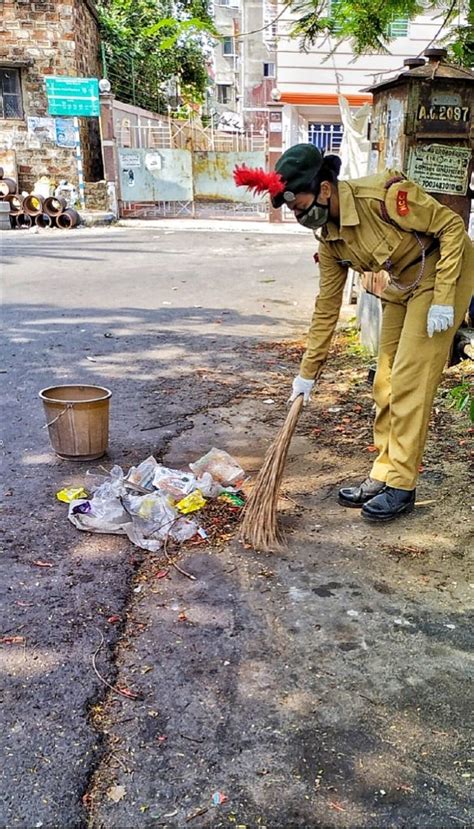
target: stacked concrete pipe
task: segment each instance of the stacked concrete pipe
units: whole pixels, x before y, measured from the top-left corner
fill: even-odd
[[[13,228],[24,229],[29,228],[36,224],[39,228],[56,227],[60,229],[70,229],[78,226],[81,220],[78,212],[72,208],[68,208],[66,200],[62,197],[50,196],[46,198],[36,193],[32,193],[23,197],[17,191],[17,182],[10,178],[5,178],[3,168],[0,167],[0,229],[8,229]]]

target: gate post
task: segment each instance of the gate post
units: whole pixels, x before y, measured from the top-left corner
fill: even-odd
[[[118,160],[117,145],[114,128],[113,111],[113,107],[114,95],[109,91],[104,91],[100,90],[100,130],[104,175],[107,186],[108,206],[110,211],[118,218],[120,213],[120,176]]]
[[[269,170],[274,170],[276,162],[283,152],[283,147],[282,114],[283,104],[277,101],[273,100],[267,103],[268,111],[268,166]],[[269,218],[269,223],[279,223],[283,222],[282,212],[281,208],[277,209],[270,205]]]

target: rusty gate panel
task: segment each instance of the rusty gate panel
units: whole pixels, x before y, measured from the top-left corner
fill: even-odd
[[[208,151],[194,151],[193,158],[194,194],[196,199],[212,201],[224,201],[254,204],[256,200],[255,196],[247,192],[243,187],[237,188],[234,183],[232,174],[236,165],[245,164],[250,167],[265,167],[266,162],[265,151],[216,152]]]

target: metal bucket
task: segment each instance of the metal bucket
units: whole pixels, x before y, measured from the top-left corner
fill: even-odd
[[[61,385],[43,389],[38,394],[43,402],[51,444],[57,455],[62,458],[79,461],[88,461],[102,457],[108,447],[109,423],[109,404],[112,392],[106,388],[89,385]]]

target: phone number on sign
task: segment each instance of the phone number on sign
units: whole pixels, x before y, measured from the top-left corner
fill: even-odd
[[[431,120],[463,122],[468,122],[470,117],[470,108],[468,107],[441,105],[433,105],[429,107],[422,104],[418,106],[417,120]]]

